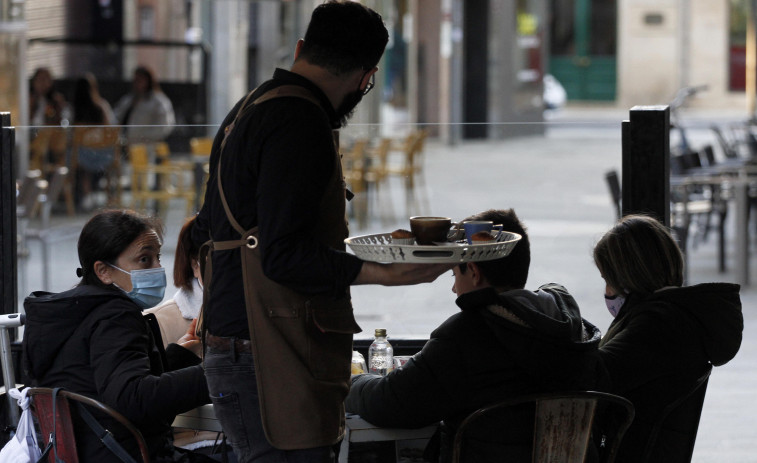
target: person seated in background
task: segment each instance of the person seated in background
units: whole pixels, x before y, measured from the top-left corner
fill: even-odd
[[[452,290],[458,296],[456,302],[461,311],[449,318],[433,332],[425,346],[402,367],[383,377],[369,374],[357,375],[352,378],[352,386],[345,403],[348,412],[357,414],[374,425],[385,427],[417,428],[443,421],[438,434],[441,440],[432,439],[426,450],[430,461],[449,461],[455,432],[462,420],[475,410],[498,401],[524,394],[562,390],[586,390],[593,386],[593,373],[584,358],[598,347],[600,331],[581,317],[578,305],[565,288],[557,284],[545,284],[535,291],[525,290],[530,263],[530,245],[526,230],[512,209],[484,211],[465,220],[484,220],[503,225],[503,230],[520,234],[522,238],[508,256],[489,261],[463,263],[453,269],[454,279]],[[464,460],[472,462],[497,461],[505,454],[513,462],[530,462],[533,437],[533,412],[523,412],[496,426],[475,434],[475,443],[465,447]]]
[[[78,78],[75,84],[73,103],[73,124],[81,126],[113,125],[118,124],[115,115],[110,105],[99,93],[97,80],[92,73],[85,73],[82,77]],[[116,149],[104,150],[84,149],[80,147],[77,151],[76,165],[77,169],[76,176],[77,197],[83,210],[91,210],[94,206],[94,200],[91,194],[97,181],[115,161]]]
[[[635,406],[635,417],[623,439],[615,462],[689,462],[701,410],[701,404],[685,402],[681,413],[666,421],[660,430],[654,450],[647,458],[643,457],[653,427],[666,407],[694,388],[699,380],[711,367],[725,364],[737,354],[742,340],[743,320],[738,284],[708,283],[684,287],[684,262],[682,252],[668,229],[654,218],[642,215],[628,215],[622,219],[597,242],[593,254],[595,263],[606,284],[604,295],[607,307],[614,319],[601,341],[597,355],[603,378],[599,389],[628,398]]]
[[[131,126],[126,128],[126,136],[128,144],[153,143],[165,140],[172,132],[175,121],[174,109],[170,100],[161,90],[153,71],[145,66],[138,66],[134,71],[132,91],[123,96],[117,103],[115,107],[116,116],[122,125]]]
[[[186,221],[179,233],[175,253],[173,276],[173,281],[178,290],[172,298],[153,308],[144,311],[145,314],[154,314],[158,322],[164,346],[177,342],[187,331],[192,323],[199,315],[203,300],[203,291],[198,260],[199,256],[199,249],[191,238],[191,232],[195,222],[195,216]]]
[[[36,69],[31,79],[29,97],[29,120],[32,127],[30,145],[30,168],[48,171],[50,166],[62,166],[66,164],[65,156],[67,144],[67,134],[64,127],[69,124],[71,117],[71,107],[66,100],[63,94],[57,90],[50,70],[46,67],[41,67]]]
[[[147,442],[152,461],[176,461],[182,455],[171,443],[171,425],[176,415],[210,402],[207,385],[198,354],[201,349],[200,341],[191,331],[168,347],[164,360],[141,311],[162,301],[166,282],[164,269],[160,265],[162,226],[155,220],[127,210],[108,210],[97,213],[83,227],[78,243],[80,283],[72,289],[59,293],[35,292],[25,299],[26,321],[23,342],[24,367],[32,386],[59,387],[93,398],[119,411],[138,428]],[[106,447],[81,419],[74,417],[76,444],[81,462],[121,462],[119,458]],[[138,458],[136,442],[121,424],[106,415],[98,415],[98,420],[133,457]]]

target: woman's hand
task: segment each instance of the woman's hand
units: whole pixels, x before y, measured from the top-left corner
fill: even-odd
[[[187,331],[176,343],[181,346],[189,350],[199,357],[201,356],[202,352],[202,346],[201,339],[195,334],[197,322],[196,318],[192,320],[192,321]]]

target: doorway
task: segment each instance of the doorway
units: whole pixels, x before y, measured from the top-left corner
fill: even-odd
[[[613,101],[616,97],[617,73],[616,69],[617,37],[617,0],[550,0],[550,72],[566,88],[568,100]]]

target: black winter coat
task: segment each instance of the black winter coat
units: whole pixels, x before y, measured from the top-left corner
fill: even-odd
[[[441,461],[447,461],[451,454],[451,440],[458,425],[468,414],[485,405],[524,394],[562,390],[584,390],[593,388],[596,373],[586,358],[589,353],[596,351],[600,336],[599,330],[581,317],[576,302],[561,285],[543,285],[538,291],[516,290],[498,294],[491,288],[464,294],[457,299],[461,312],[450,317],[432,333],[424,348],[401,368],[384,377],[365,375],[355,377],[346,402],[346,411],[357,414],[375,425],[386,427],[414,428],[444,421],[441,443]],[[477,430],[475,445],[466,454],[466,461],[496,461],[496,456],[508,455],[508,461],[530,462],[533,433],[533,409],[508,418],[486,430]]]
[[[110,406],[128,418],[142,433],[154,458],[172,451],[171,424],[177,414],[210,402],[202,366],[198,364],[168,372],[153,335],[139,307],[120,291],[84,285],[61,293],[35,292],[25,299],[26,322],[23,341],[24,368],[34,386],[59,387],[94,398]],[[82,462],[121,462],[92,433],[83,421],[75,420],[75,430],[80,458]],[[115,421],[94,411],[95,415],[105,428],[110,429],[129,452],[137,456],[136,445],[126,430]],[[173,345],[179,351],[189,352],[179,346]]]
[[[742,340],[743,322],[738,284],[710,283],[687,287],[665,288],[647,296],[630,295],[600,343],[598,354],[605,379],[602,389],[629,399],[635,406],[635,417],[623,440],[616,462],[644,462],[642,456],[653,425],[664,408],[693,387],[698,379],[713,366],[721,365],[732,359],[738,351]],[[681,413],[681,417],[692,416],[696,419],[670,420],[663,428],[653,455],[648,461],[669,463],[688,462],[689,449],[701,409],[697,403],[686,405],[692,409]]]

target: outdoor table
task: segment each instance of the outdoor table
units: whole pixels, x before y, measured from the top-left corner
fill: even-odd
[[[417,429],[406,429],[384,428],[377,427],[369,423],[358,416],[348,414],[346,418],[346,431],[344,439],[341,444],[338,462],[343,463],[348,461],[350,443],[367,442],[392,441],[423,439],[429,439],[437,429],[437,424]],[[178,427],[218,432],[222,432],[221,424],[215,416],[212,404],[207,404],[177,415],[172,425]]]
[[[736,236],[735,245],[736,282],[744,286],[749,286],[749,228],[748,224],[749,204],[749,176],[757,172],[757,166],[723,166],[714,170],[709,170],[700,174],[671,178],[670,185],[684,187],[688,185],[710,185],[728,183],[733,186],[733,198],[735,202],[736,214],[735,232]]]
[[[200,430],[222,432],[221,424],[219,420],[216,418],[212,404],[206,404],[178,415],[177,415],[172,425],[173,427],[177,427]]]
[[[369,442],[392,441],[398,441],[422,439],[429,439],[436,431],[438,425],[436,424],[416,429],[385,428],[377,427],[369,423],[357,415],[348,414],[346,421],[346,431],[345,436],[341,444],[338,462],[343,463],[348,462],[350,443]]]

